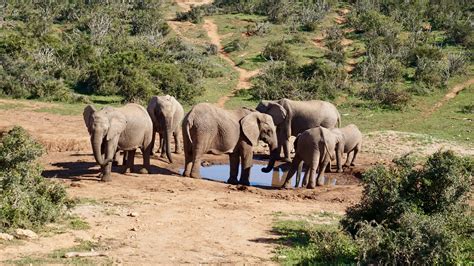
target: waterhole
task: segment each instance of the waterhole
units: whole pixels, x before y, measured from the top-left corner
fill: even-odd
[[[266,166],[264,165],[254,164],[251,170],[250,177],[250,185],[253,186],[278,187],[282,186],[287,176],[288,171],[288,167],[275,167],[273,171],[268,173],[265,173],[260,170]],[[212,180],[216,181],[227,182],[229,175],[230,170],[229,168],[229,164],[222,164],[218,165],[202,166],[200,169],[201,177],[204,179]],[[323,182],[327,185],[335,185],[336,181],[335,179],[331,179],[325,180],[325,177],[323,177]],[[291,184],[294,188],[296,181],[296,174],[292,177]],[[304,175],[304,171],[301,176],[300,187]],[[239,166],[239,179],[240,177],[241,170]],[[183,169],[181,169],[182,174]]]

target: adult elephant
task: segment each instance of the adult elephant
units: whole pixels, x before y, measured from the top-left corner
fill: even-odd
[[[151,143],[152,139],[153,125],[151,119],[143,106],[131,103],[119,108],[109,107],[105,107],[98,111],[91,105],[86,106],[83,113],[85,123],[91,137],[91,142],[94,156],[96,161],[101,167],[101,172],[99,176],[102,181],[111,181],[110,176],[113,158],[117,150],[121,150],[126,151],[126,164],[122,171],[125,172],[129,169],[133,171],[135,150],[141,148],[143,155],[143,167],[139,172],[145,174],[149,172],[150,166]]]
[[[161,157],[167,156],[167,157],[171,164],[173,162],[171,154],[170,141],[172,136],[174,137],[175,145],[175,153],[181,153],[180,143],[181,131],[181,123],[184,116],[184,111],[182,105],[173,97],[169,95],[163,96],[154,96],[150,99],[147,110],[153,122],[153,127],[154,129],[152,141],[152,145],[154,145],[156,132],[159,134],[160,140]]]
[[[252,147],[257,145],[259,138],[268,144],[271,152],[276,152],[277,145],[276,130],[272,118],[268,115],[246,109],[226,110],[207,103],[196,104],[192,109],[185,117],[183,121],[183,138],[185,157],[185,169],[183,175],[195,178],[200,178],[200,168],[202,155],[209,152],[215,154],[229,154],[230,166],[230,176],[227,183],[235,184],[239,183],[246,185],[250,184],[249,180],[250,170],[253,164],[253,151]],[[237,178],[240,161],[242,171],[240,178],[240,182]]]
[[[303,101],[295,101],[287,99],[282,99],[277,101],[268,101],[264,100],[259,103],[256,109],[257,111],[268,114],[272,117],[277,128],[278,152],[272,155],[266,168],[261,169],[264,172],[270,172],[273,168],[275,161],[279,158],[282,147],[284,152],[284,160],[291,163],[290,154],[290,143],[289,138],[297,135],[308,129],[320,126],[328,128],[340,127],[341,121],[340,115],[336,107],[332,104],[328,102],[319,100]]]

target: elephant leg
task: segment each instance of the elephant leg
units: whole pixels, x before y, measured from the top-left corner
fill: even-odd
[[[123,151],[122,166],[126,166],[127,162],[127,151]]]
[[[178,130],[173,133],[175,144],[175,153],[177,154],[181,154],[182,152],[181,146],[180,143],[181,135],[181,131]]]
[[[309,167],[307,171],[308,171],[308,181],[307,188],[310,189],[314,189],[316,186],[316,170],[317,168],[312,165],[312,166]]]
[[[154,129],[153,130],[151,144],[151,148],[150,155],[154,155],[154,149],[155,143],[156,133]]]
[[[114,158],[112,164],[112,166],[119,166],[119,162],[120,152],[118,149],[115,153]]]
[[[352,154],[353,156],[354,152],[355,151],[351,151],[347,153],[346,163],[345,161],[344,166],[345,167],[349,167],[350,163],[349,164],[350,160]]]
[[[308,181],[307,188],[311,189],[315,188],[317,183],[316,176],[316,170],[318,169],[320,161],[320,154],[319,150],[315,150],[312,157],[312,160],[308,169],[309,173],[308,177]]]
[[[125,173],[130,172],[134,172],[134,162],[136,150],[130,150],[128,151],[127,152],[127,163],[125,167]]]
[[[244,145],[241,149],[241,161],[242,169],[240,179],[240,184],[248,186],[250,185],[250,181],[249,181],[251,169],[253,165],[253,155],[252,146]]]
[[[298,166],[297,174],[296,177],[295,188],[298,188],[301,180],[301,176],[303,168],[303,163],[304,165],[303,161],[301,161]]]
[[[238,182],[237,176],[238,176],[240,160],[239,154],[236,152],[229,154],[230,170],[230,175],[228,180],[227,183],[236,185]]]
[[[325,178],[324,176],[325,170],[328,164],[330,164],[330,159],[328,155],[326,154],[323,161],[320,165],[319,174],[318,172],[317,181],[317,185],[320,186],[324,185],[324,182]],[[324,180],[322,179],[324,178]]]
[[[355,163],[354,163],[358,153],[361,148],[361,144],[358,144],[354,150],[353,153],[353,157],[350,165],[353,166],[355,166]]]
[[[282,188],[286,188],[290,187],[291,183],[291,179],[297,170],[300,164],[301,162],[302,164],[302,159],[297,155],[296,155],[291,164],[289,169],[285,180],[282,186]]]
[[[185,162],[183,174],[184,177],[190,177],[192,166],[192,156],[193,158],[192,146],[190,142],[187,138],[184,138],[183,142],[184,146],[184,152]]]
[[[290,143],[289,139],[286,139],[283,144],[284,158],[283,160],[286,162],[291,162],[290,153]]]
[[[149,174],[150,170],[150,157],[151,151],[150,153],[151,147],[147,147],[145,148],[141,148],[141,149],[143,156],[143,166],[139,171],[140,174]]]
[[[200,172],[200,168],[202,159],[202,155],[205,153],[201,150],[202,149],[196,148],[193,152],[192,166],[191,169],[190,177],[195,178],[201,178]]]
[[[111,174],[112,166],[112,162],[108,162],[103,168],[103,175],[101,177],[101,181],[106,182],[110,182],[111,180]]]
[[[303,188],[307,187],[309,181],[309,177],[310,173],[309,168],[308,168],[303,178],[302,185]]]
[[[163,133],[159,133],[160,141],[160,149],[161,153],[160,157],[163,158],[167,157],[166,156],[166,150],[167,148],[165,144],[166,143],[165,138],[165,134]]]

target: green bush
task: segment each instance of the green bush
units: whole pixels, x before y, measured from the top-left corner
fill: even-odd
[[[366,89],[361,92],[361,96],[366,99],[371,100],[385,108],[399,110],[406,106],[409,101],[410,101],[411,97],[401,86],[401,85],[394,83],[384,83],[382,84],[375,84],[371,85]]]
[[[361,202],[348,209],[346,215],[341,221],[342,227],[353,235],[360,249],[359,260],[363,263],[400,264],[456,264],[470,260],[473,250],[471,240],[473,218],[467,209],[466,201],[469,197],[473,185],[474,161],[470,158],[457,157],[452,151],[438,151],[429,157],[425,163],[418,167],[410,157],[406,156],[394,161],[395,165],[391,167],[377,166],[364,173],[364,189]]]
[[[455,20],[451,23],[446,32],[448,37],[448,40],[454,43],[460,44],[466,47],[467,48],[472,49],[474,46],[474,27],[472,23],[472,20],[467,19],[465,20]]]
[[[248,41],[245,41],[240,38],[237,38],[224,45],[223,49],[226,53],[230,53],[236,51],[241,51],[247,48],[248,46]]]
[[[290,51],[290,47],[283,41],[285,40],[280,40],[278,41],[270,41],[264,48],[261,54],[264,59],[272,61],[283,61],[290,62],[294,61],[293,55],[292,55]]]
[[[0,150],[0,230],[4,231],[15,228],[33,228],[41,226],[47,223],[56,221],[62,217],[69,203],[64,187],[59,184],[44,179],[41,175],[41,169],[35,160],[45,152],[42,146],[33,140],[25,130],[20,127],[16,127],[11,130],[1,139]]]

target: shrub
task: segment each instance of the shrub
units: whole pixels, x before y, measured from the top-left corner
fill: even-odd
[[[237,38],[224,45],[223,49],[226,53],[230,53],[236,51],[241,51],[247,48],[248,45],[248,41],[245,41],[239,38]]]
[[[280,41],[270,41],[264,48],[264,49],[261,54],[263,58],[267,60],[276,61],[285,61],[289,62],[293,61],[293,59],[289,46],[282,40],[278,40]]]
[[[416,168],[413,159],[408,156],[403,157],[394,161],[395,165],[388,168],[381,166],[377,166],[364,173],[364,189],[361,202],[348,209],[346,215],[341,221],[342,227],[353,235],[360,248],[359,260],[364,263],[400,264],[455,264],[468,260],[473,248],[467,244],[472,232],[472,214],[467,213],[466,201],[469,197],[473,183],[474,161],[470,158],[457,157],[452,151],[438,151],[432,155],[420,166]]]
[[[14,127],[1,139],[0,148],[0,230],[7,230],[15,228],[34,228],[60,219],[69,203],[65,189],[59,184],[46,180],[40,175],[41,169],[35,160],[42,155],[44,151],[41,145],[34,141],[22,127]]]
[[[474,27],[471,20],[467,19],[468,20],[454,20],[448,28],[446,33],[448,37],[448,41],[449,40],[454,43],[460,44],[468,48],[472,48],[474,45]]]
[[[383,107],[398,110],[403,108],[408,103],[411,98],[409,94],[402,88],[398,84],[394,83],[385,83],[381,84],[375,84],[371,85],[365,90],[361,92],[361,96],[366,99],[372,100],[374,101]]]

